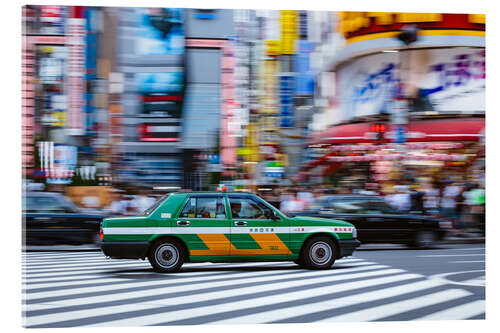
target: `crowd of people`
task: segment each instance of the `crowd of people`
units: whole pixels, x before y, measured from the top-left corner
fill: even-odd
[[[456,230],[477,229],[484,233],[485,215],[485,188],[477,184],[467,184],[450,181],[445,181],[440,183],[395,184],[390,191],[379,190],[377,184],[369,183],[362,188],[344,187],[327,187],[323,186],[312,189],[297,187],[282,189],[276,189],[261,194],[265,199],[276,207],[285,212],[301,211],[309,209],[320,208],[321,204],[319,200],[321,196],[332,194],[354,194],[382,196],[389,205],[396,210],[403,213],[439,216],[451,222]]]

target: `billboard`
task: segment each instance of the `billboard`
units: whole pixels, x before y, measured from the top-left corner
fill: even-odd
[[[166,54],[179,55],[184,54],[184,37],[183,16],[184,14],[182,9],[168,8],[139,8],[138,15],[137,34],[135,40],[136,55],[162,55]]]
[[[293,100],[294,86],[294,76],[286,74],[282,74],[280,77],[280,100],[281,108],[280,117],[281,123],[280,127],[287,128],[294,127],[294,104]]]
[[[66,14],[66,6],[48,5],[43,5],[39,7],[40,9],[40,17],[39,19],[40,23],[40,27],[39,34],[64,35],[64,22]]]
[[[142,113],[150,116],[173,117],[181,118],[182,110],[183,93],[184,85],[184,73],[180,72],[163,72],[159,73],[135,73],[135,83],[137,91],[141,94],[143,108]]]
[[[297,27],[297,11],[289,10],[283,10],[280,12],[281,34],[281,54],[286,54],[290,55],[296,53],[294,52],[295,46],[295,42],[298,38]]]
[[[37,45],[38,59],[38,76],[42,84],[58,84],[62,83],[64,78],[65,72],[64,63],[66,56],[66,49],[64,46],[48,45]]]
[[[419,35],[444,34],[474,36],[484,36],[485,24],[485,14],[479,14],[429,13],[406,13],[384,12],[341,12],[339,23],[341,31],[347,40],[347,43],[356,42],[377,38],[394,37],[404,24],[415,24],[420,30]],[[435,30],[435,32],[429,32],[429,30]]]
[[[294,58],[294,68],[297,73],[295,88],[295,95],[314,95],[314,76],[311,70],[310,65],[310,55],[314,48],[314,43],[308,41],[302,40],[297,41],[298,47],[298,51]]]
[[[428,102],[428,107],[434,111],[441,112],[485,111],[485,48],[458,48],[452,48],[409,51],[411,64],[409,72],[405,74],[409,95],[424,97]],[[337,71],[339,99],[341,110],[341,120],[348,120],[356,117],[372,115],[385,111],[389,111],[394,88],[398,81],[398,73],[399,63],[397,55],[390,53],[382,53],[363,57],[354,60]],[[414,110],[418,111],[431,111],[429,110]]]
[[[67,100],[68,105],[67,112],[67,122],[68,134],[73,135],[83,135],[85,130],[85,102],[84,95],[86,90],[84,85],[84,81],[86,71],[85,66],[86,38],[85,40],[86,28],[86,19],[82,18],[69,18],[67,21],[67,28],[66,43],[68,50],[66,86]]]

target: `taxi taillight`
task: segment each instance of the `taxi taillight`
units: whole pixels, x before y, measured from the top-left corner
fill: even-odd
[[[102,226],[100,229],[99,236],[101,240],[102,241],[104,237],[103,232]]]

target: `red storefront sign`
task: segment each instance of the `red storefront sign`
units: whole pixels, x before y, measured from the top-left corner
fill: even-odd
[[[407,126],[406,138],[407,142],[428,142],[451,141],[479,141],[483,135],[485,124],[484,118],[460,118],[458,119],[449,119],[423,120],[410,122]],[[359,123],[335,126],[311,136],[308,144],[339,144],[362,143],[376,143],[375,139],[375,134],[371,130],[371,123]],[[388,128],[383,140],[377,141],[377,143],[392,143],[394,135],[394,126],[391,124],[387,124]]]

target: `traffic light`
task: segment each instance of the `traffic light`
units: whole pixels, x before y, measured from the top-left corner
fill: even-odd
[[[371,125],[371,132],[376,134],[375,139],[376,141],[380,141],[384,140],[384,135],[387,129],[387,125],[383,123],[376,123]]]

